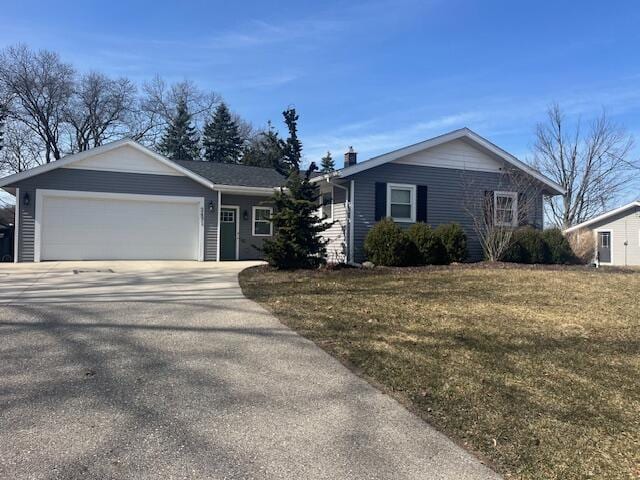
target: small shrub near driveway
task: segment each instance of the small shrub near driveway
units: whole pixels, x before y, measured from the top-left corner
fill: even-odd
[[[467,237],[464,231],[460,225],[453,223],[439,225],[435,230],[436,235],[440,238],[447,252],[449,262],[464,262],[467,257]]]
[[[441,239],[428,224],[420,222],[411,226],[407,231],[408,236],[414,244],[419,255],[419,264],[424,265],[440,265],[449,263],[447,252]]]
[[[420,255],[407,233],[403,230],[389,218],[385,218],[373,226],[366,236],[364,244],[364,250],[367,257],[370,261],[377,265],[390,266],[408,266],[418,264]]]

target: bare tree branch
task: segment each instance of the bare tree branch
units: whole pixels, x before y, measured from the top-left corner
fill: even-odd
[[[64,113],[73,92],[74,71],[71,66],[62,62],[57,54],[49,51],[33,52],[23,45],[9,47],[0,54],[0,80],[6,93],[10,96],[9,117],[24,123],[31,131],[41,139],[45,150],[45,159],[47,163],[60,158],[63,152],[60,142],[64,119]]]
[[[537,125],[534,149],[534,163],[537,168],[564,188],[567,192],[564,196],[549,199],[547,203],[548,216],[559,227],[566,228],[579,223],[607,209],[620,193],[633,182],[637,181],[640,164],[630,158],[634,143],[632,137],[623,129],[612,122],[607,116],[604,110],[583,135],[579,120],[570,133],[567,120],[558,105],[554,104],[548,109],[546,122]]]

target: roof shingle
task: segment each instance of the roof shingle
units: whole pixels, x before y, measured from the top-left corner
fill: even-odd
[[[236,164],[232,164],[203,161],[180,161],[174,160],[174,162],[209,180],[215,184],[222,185],[254,187],[276,187],[284,185],[286,179],[274,169]]]

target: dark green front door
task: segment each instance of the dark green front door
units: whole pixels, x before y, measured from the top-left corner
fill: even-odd
[[[235,209],[222,207],[220,211],[220,260],[237,260],[236,251],[237,251],[236,244],[237,240],[236,236],[237,226],[237,213]]]

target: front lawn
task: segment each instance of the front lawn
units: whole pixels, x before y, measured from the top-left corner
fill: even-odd
[[[244,293],[272,310],[285,323],[346,363],[463,445],[492,461],[495,468],[513,479],[640,478],[640,274],[587,269],[519,268],[480,265],[437,268],[279,272],[263,266],[246,270],[239,276]]]

